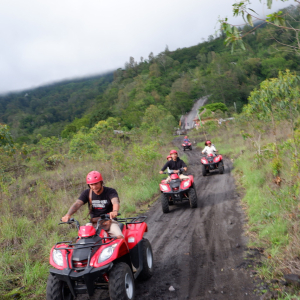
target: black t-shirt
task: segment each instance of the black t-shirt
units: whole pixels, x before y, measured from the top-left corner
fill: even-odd
[[[162,171],[164,171],[168,166],[170,170],[179,170],[181,168],[186,167],[186,165],[183,160],[181,160],[178,156],[176,161],[171,160],[166,162],[166,163],[161,170]]]
[[[93,192],[92,193],[92,198],[91,196],[92,201],[92,205],[93,207],[91,213],[91,218],[99,217],[102,214],[106,214],[112,211],[113,206],[112,205],[111,199],[114,198],[118,197],[117,191],[115,189],[107,187],[104,187],[103,192],[99,195],[98,195]],[[89,204],[89,193],[90,189],[86,189],[80,196],[78,199],[84,202]]]

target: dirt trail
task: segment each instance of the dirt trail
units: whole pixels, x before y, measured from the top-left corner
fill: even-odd
[[[221,175],[212,172],[206,177],[202,177],[200,161],[201,154],[200,149],[195,149],[185,152],[189,158],[188,173],[194,175],[198,199],[198,208],[191,209],[188,202],[170,207],[170,213],[163,214],[159,200],[149,209],[147,222],[150,231],[145,235],[152,243],[155,261],[155,274],[149,281],[142,283],[137,282],[136,287],[137,292],[136,300],[168,299],[181,300],[186,299],[225,300],[260,299],[252,293],[255,288],[249,275],[245,270],[236,268],[244,262],[243,256],[245,245],[245,241],[242,235],[243,214],[239,206],[239,199],[236,193],[234,180],[230,173],[232,166],[231,161],[225,158],[225,173]],[[108,292],[102,292],[102,299],[109,300]],[[182,138],[177,138],[174,143],[178,147]],[[174,287],[176,291],[169,291],[170,286]],[[179,155],[183,155],[183,151],[179,151]]]
[[[147,283],[137,285],[137,299],[179,299],[232,299],[236,300],[247,299],[258,299],[259,297],[253,295],[254,286],[251,282],[250,277],[245,271],[237,268],[244,260],[243,256],[245,241],[242,235],[243,214],[239,206],[239,199],[236,193],[234,180],[230,173],[232,166],[231,161],[225,158],[225,173],[221,175],[212,172],[206,177],[202,177],[200,161],[201,150],[196,148],[185,152],[189,159],[188,172],[194,175],[198,199],[198,209],[191,209],[187,203],[171,207],[170,214],[163,214],[159,201],[149,210],[147,222],[149,226],[147,237],[151,241],[155,257],[155,276]],[[178,138],[174,145],[179,146],[182,138]],[[176,289],[173,293],[168,290],[171,285]],[[185,153],[180,150],[179,155]]]

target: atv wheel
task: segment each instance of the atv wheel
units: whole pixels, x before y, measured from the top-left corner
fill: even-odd
[[[183,151],[185,151],[185,148],[183,148]]]
[[[121,262],[116,264],[112,267],[112,268],[109,274],[109,289],[110,299],[113,300],[133,300],[135,296],[135,289],[134,278],[132,272],[130,268],[127,263]]]
[[[189,197],[190,207],[193,208],[197,208],[197,197],[195,189],[191,187],[189,191]]]
[[[190,147],[190,150],[192,150],[192,147]]]
[[[218,165],[219,173],[219,174],[223,174],[224,172],[224,165],[222,160],[221,163],[220,161]]]
[[[143,268],[139,276],[138,275],[138,279],[143,281],[151,278],[153,274],[153,255],[152,248],[150,243],[147,239],[143,238],[143,246],[142,250],[143,260]]]
[[[169,203],[167,195],[163,193],[161,193],[160,200],[161,200],[162,208],[163,213],[168,213],[169,211]]]
[[[207,171],[205,165],[202,165],[202,175],[205,176],[207,175]]]
[[[72,300],[74,299],[66,283],[56,278],[56,276],[49,274],[47,283],[46,294],[46,300]]]

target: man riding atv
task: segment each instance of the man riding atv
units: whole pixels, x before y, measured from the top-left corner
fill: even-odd
[[[190,141],[187,136],[185,136],[183,141],[184,143],[189,142],[190,142]]]
[[[86,177],[86,182],[90,188],[84,191],[70,208],[67,214],[61,218],[62,222],[68,222],[71,216],[84,204],[88,203],[89,207],[90,220],[95,228],[100,215],[109,214],[111,221],[105,221],[101,224],[103,228],[107,231],[109,235],[119,238],[123,238],[124,237],[119,227],[117,222],[112,219],[117,217],[120,206],[118,195],[116,190],[112,188],[106,187],[103,184],[103,178],[101,174],[97,171],[93,171],[88,173]]]
[[[216,146],[212,145],[211,141],[207,140],[205,143],[205,147],[202,152],[202,154],[211,154],[215,155],[215,152],[219,151],[214,147]]]
[[[181,168],[183,168],[185,172],[186,170],[187,172],[187,167],[185,163],[178,157],[178,154],[176,150],[171,150],[170,153],[171,158],[172,156],[172,160],[168,160],[166,164],[164,165],[159,173],[162,174],[164,173],[164,170],[168,169],[173,171],[173,173],[179,173]],[[189,179],[189,177],[185,175],[181,174],[179,174],[179,178],[182,180],[185,179]],[[166,180],[167,184],[171,180],[170,175]]]

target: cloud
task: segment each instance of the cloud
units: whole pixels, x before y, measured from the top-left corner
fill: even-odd
[[[195,0],[142,0],[114,0],[110,1],[96,0],[58,0],[3,0],[1,4],[0,17],[0,34],[1,38],[0,57],[0,92],[24,89],[67,78],[80,77],[100,73],[120,67],[132,56],[138,61],[142,55],[145,59],[152,50],[156,54],[164,50],[167,44],[170,50],[191,46],[200,43],[201,39],[215,33],[218,16],[232,16],[232,0],[215,0],[211,1]],[[256,0],[253,6],[259,14],[266,14],[268,9]],[[295,3],[291,0],[284,3],[280,1],[274,2],[273,10]],[[231,19],[233,23],[242,20]]]

